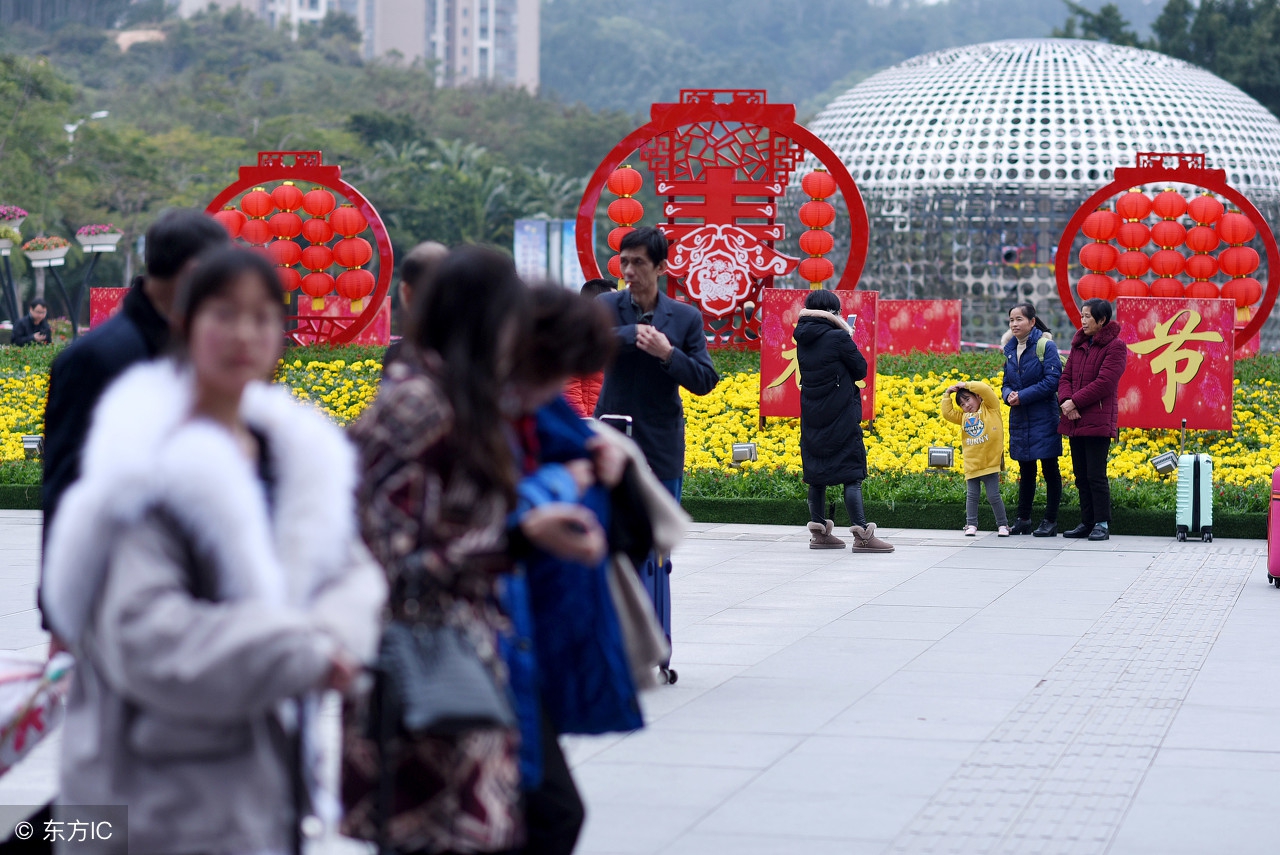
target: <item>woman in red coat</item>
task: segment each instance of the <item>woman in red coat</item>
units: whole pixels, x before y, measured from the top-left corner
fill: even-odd
[[[1110,488],[1106,470],[1110,444],[1118,431],[1118,387],[1127,363],[1128,348],[1119,338],[1120,324],[1113,320],[1113,305],[1102,299],[1089,299],[1081,307],[1081,329],[1076,333],[1059,383],[1058,394],[1061,410],[1059,433],[1068,437],[1081,510],[1081,524],[1062,536],[1100,541],[1109,539],[1109,525],[1111,513]]]

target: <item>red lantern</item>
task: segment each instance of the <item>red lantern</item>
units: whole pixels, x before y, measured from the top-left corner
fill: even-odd
[[[799,245],[802,251],[811,256],[819,256],[831,251],[834,245],[834,238],[830,233],[820,229],[811,229],[801,233],[799,240]]]
[[[833,195],[837,188],[837,184],[833,176],[824,169],[818,168],[803,177],[801,184],[802,189],[805,194],[816,200],[824,199]]]
[[[610,192],[620,197],[633,196],[643,185],[643,175],[629,165],[624,165],[611,173],[607,181],[607,187]]]
[[[643,205],[638,201],[629,197],[622,197],[611,202],[607,210],[609,218],[614,222],[624,226],[629,226],[641,220],[643,216]]]
[[[1234,246],[1220,252],[1217,257],[1218,265],[1223,273],[1234,278],[1246,276],[1257,270],[1260,262],[1259,254],[1250,247],[1242,246]]]
[[[811,284],[823,282],[830,278],[834,275],[834,266],[828,259],[819,257],[812,257],[801,260],[798,270],[800,277]]]
[[[1167,189],[1155,196],[1152,206],[1155,214],[1165,220],[1172,220],[1182,216],[1187,210],[1187,201],[1179,194],[1171,189]]]
[[[799,218],[802,223],[810,228],[817,229],[824,228],[834,222],[835,216],[835,209],[830,203],[823,201],[811,201],[803,204],[799,210]]]
[[[270,192],[274,205],[283,211],[292,212],[303,206],[304,194],[290,181],[285,181]]]
[[[1135,188],[1119,197],[1116,203],[1116,212],[1124,219],[1128,221],[1135,221],[1147,218],[1152,210],[1152,200],[1140,191]]]
[[[291,267],[282,267],[275,270],[282,287],[286,293],[286,301],[288,300],[287,293],[293,291],[297,290],[301,287],[302,277],[300,273],[295,269]]]
[[[1219,264],[1212,256],[1205,254],[1196,254],[1187,259],[1185,263],[1185,271],[1187,275],[1196,280],[1207,280],[1218,274]]]
[[[1224,285],[1221,293],[1224,298],[1235,300],[1237,308],[1242,309],[1254,305],[1263,296],[1263,289],[1261,285],[1256,279],[1249,277],[1244,277],[1231,280]]]
[[[1216,250],[1220,242],[1218,233],[1213,229],[1202,224],[1189,230],[1186,235],[1185,240],[1186,245],[1196,253],[1206,253]],[[1197,197],[1198,200],[1206,197]]]
[[[1118,297],[1144,297],[1149,296],[1150,292],[1149,286],[1142,280],[1135,278],[1128,278],[1119,282],[1117,286],[1116,291]]]
[[[301,289],[312,298],[312,307],[314,311],[320,311],[324,309],[325,305],[324,297],[332,291],[335,283],[334,277],[326,272],[312,272],[302,278]]]
[[[347,203],[336,209],[329,217],[329,221],[335,232],[346,237],[353,237],[364,231],[368,225],[367,221],[363,214],[353,206]]]
[[[1244,215],[1238,212],[1231,212],[1223,215],[1217,224],[1217,231],[1223,242],[1233,246],[1247,243],[1256,236],[1257,230],[1251,221]]]
[[[336,203],[334,195],[327,190],[316,188],[304,194],[303,207],[306,212],[313,217],[324,217],[334,210]]]
[[[337,242],[333,248],[333,257],[340,266],[351,268],[361,267],[372,259],[373,251],[369,241],[362,238],[347,238]]]
[[[369,271],[361,268],[349,270],[342,273],[337,277],[336,284],[337,291],[340,296],[350,301],[350,307],[352,312],[359,312],[363,310],[363,300],[373,292],[376,282],[373,274]]]
[[[327,245],[312,245],[303,249],[301,255],[301,262],[304,267],[312,271],[324,270],[333,264],[334,259],[333,252]]]
[[[1150,267],[1150,258],[1144,253],[1132,250],[1119,255],[1115,266],[1121,274],[1131,279],[1135,279],[1146,274]]]
[[[302,223],[301,235],[311,243],[317,244],[326,243],[334,237],[334,231],[331,225],[324,218],[311,218]]]
[[[1122,218],[1116,213],[1106,210],[1098,210],[1088,215],[1080,229],[1086,236],[1096,241],[1106,242],[1114,238],[1122,223]]]
[[[265,244],[276,235],[267,220],[261,219],[251,219],[246,221],[242,227],[240,237],[250,244],[259,245]]]
[[[257,187],[242,198],[241,203],[242,210],[251,217],[258,218],[264,218],[275,209],[275,203],[271,196],[261,187]]]
[[[222,225],[232,239],[239,238],[243,226],[248,219],[244,213],[228,205],[227,207],[213,215],[216,220]]]
[[[1173,249],[1183,244],[1187,233],[1184,225],[1172,220],[1165,220],[1155,224],[1151,229],[1151,239],[1156,245],[1165,249]]]
[[[1119,244],[1127,249],[1136,250],[1144,248],[1150,241],[1150,230],[1145,224],[1138,222],[1124,222],[1117,231],[1116,239]]]
[[[1155,253],[1151,258],[1151,270],[1159,277],[1173,277],[1183,272],[1187,259],[1180,253],[1175,250],[1164,249]]]
[[[1185,287],[1181,281],[1173,278],[1159,278],[1152,283],[1150,289],[1151,296],[1156,297],[1183,297],[1185,294]]]
[[[608,246],[616,252],[620,251],[622,239],[629,233],[636,230],[630,226],[620,226],[610,231],[608,238]]]
[[[1117,249],[1108,243],[1098,242],[1085,245],[1080,252],[1080,261],[1085,268],[1097,272],[1104,272],[1115,268],[1119,253]]]
[[[1216,223],[1221,217],[1224,211],[1224,205],[1211,194],[1205,193],[1191,200],[1188,206],[1188,213],[1195,222],[1207,226]]]
[[[271,242],[267,247],[268,254],[274,264],[284,267],[291,267],[301,261],[302,249],[291,240],[279,239]]]
[[[620,280],[622,279],[621,264],[620,256],[616,255],[611,257],[606,268],[613,278]]]
[[[1096,299],[1113,300],[1116,292],[1117,283],[1111,277],[1096,273],[1090,273],[1081,277],[1077,285],[1077,291],[1082,300]]]
[[[270,217],[268,221],[277,237],[290,239],[299,236],[302,231],[302,220],[297,214],[289,212],[281,212]]]
[[[1194,281],[1185,289],[1185,296],[1189,298],[1198,299],[1215,299],[1219,297],[1219,291],[1218,286],[1213,283],[1205,281]]]

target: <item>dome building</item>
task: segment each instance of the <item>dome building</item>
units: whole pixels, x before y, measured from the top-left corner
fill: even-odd
[[[1018,299],[1030,299],[1062,338],[1070,325],[1060,307],[1051,264],[1061,232],[1081,202],[1112,179],[1114,167],[1134,166],[1137,152],[1204,152],[1209,167],[1226,169],[1228,180],[1276,224],[1280,206],[1280,121],[1245,93],[1201,68],[1154,52],[1090,41],[1040,39],[1000,41],[946,50],[916,57],[868,78],[829,104],[808,126],[838,155],[860,186],[870,219],[870,252],[859,287],[878,290],[887,298],[958,298],[964,301],[964,339],[995,343],[1006,327],[1006,308]],[[1280,327],[1274,315],[1263,331],[1263,349],[1277,348]],[[847,248],[838,245],[831,258],[840,259]],[[1265,259],[1257,278],[1265,283]]]

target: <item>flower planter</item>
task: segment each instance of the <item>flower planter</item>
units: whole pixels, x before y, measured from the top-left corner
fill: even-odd
[[[26,217],[19,217],[17,218],[13,218],[2,220],[0,220],[0,227],[4,227],[11,228],[17,231]]]
[[[63,260],[68,253],[70,246],[51,249],[26,251],[25,255],[34,267],[62,266]]]
[[[7,255],[14,245],[12,240],[0,238],[0,252],[1,252]]]
[[[77,235],[76,238],[84,249],[89,252],[114,252],[123,235],[117,231],[94,235]]]

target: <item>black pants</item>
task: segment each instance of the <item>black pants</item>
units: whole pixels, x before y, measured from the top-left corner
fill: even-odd
[[[1062,494],[1062,482],[1058,457],[1051,457],[1038,461],[1045,480],[1047,497],[1044,519],[1051,522],[1056,522]],[[1020,473],[1017,520],[1031,520],[1036,484],[1037,460],[1018,461]]]
[[[524,811],[527,833],[527,844],[519,850],[520,855],[570,855],[573,851],[585,819],[585,808],[548,718],[544,713],[542,720],[543,779],[537,789],[524,793]]]
[[[1111,437],[1070,437],[1069,443],[1072,456],[1075,481],[1079,494],[1081,523],[1092,526],[1097,523],[1110,522],[1111,512],[1110,488],[1107,473],[1107,464]]]
[[[861,486],[862,480],[857,480],[843,485],[843,492],[845,508],[852,525],[866,527],[866,521]],[[810,484],[808,488],[808,505],[813,522],[824,523],[826,519],[826,486]]]

